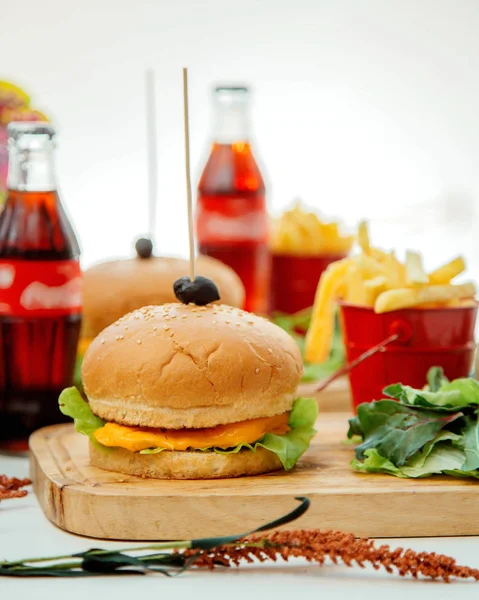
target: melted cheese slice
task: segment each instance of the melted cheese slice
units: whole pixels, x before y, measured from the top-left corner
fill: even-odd
[[[184,451],[188,449],[201,449],[215,447],[223,449],[234,447],[242,443],[252,444],[260,439],[267,433],[273,433],[281,435],[289,431],[288,421],[289,412],[272,417],[260,418],[208,428],[168,430],[126,426],[113,423],[107,423],[101,428],[95,431],[94,436],[100,444],[110,447],[120,447],[134,452],[157,447],[169,450]]]

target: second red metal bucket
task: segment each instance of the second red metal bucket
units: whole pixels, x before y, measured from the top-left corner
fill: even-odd
[[[425,384],[428,369],[433,366],[441,366],[449,379],[468,376],[471,371],[475,349],[474,332],[478,305],[438,308],[411,308],[377,315],[372,308],[340,303],[340,317],[348,364],[363,353],[395,333],[400,334],[398,339],[354,368],[349,375],[354,410],[362,403],[383,398],[382,389],[390,384],[400,382],[421,389]]]

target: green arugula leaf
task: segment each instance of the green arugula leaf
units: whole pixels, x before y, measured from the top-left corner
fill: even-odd
[[[105,448],[98,443],[94,437],[94,432],[105,424],[102,419],[93,414],[88,403],[82,397],[78,390],[74,386],[63,390],[59,398],[59,406],[61,413],[74,419],[74,424],[76,431],[89,437],[91,442],[100,447]]]
[[[393,462],[396,467],[403,466],[409,458],[435,437],[446,425],[463,416],[461,412],[451,413],[440,413],[405,405],[391,400],[381,400],[374,402],[362,404],[358,407],[357,421],[353,418],[350,422],[350,433],[363,436],[363,443],[356,447],[356,457],[359,461],[364,459],[366,451],[375,448],[381,456]]]

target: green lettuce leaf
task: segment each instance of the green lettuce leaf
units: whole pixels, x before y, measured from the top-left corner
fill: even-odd
[[[395,399],[406,405],[413,406],[421,406],[429,408],[442,408],[455,410],[468,404],[463,401],[460,391],[455,389],[435,392],[415,389],[409,386],[398,383],[386,387],[383,391],[385,395]]]
[[[416,453],[404,466],[400,467],[382,456],[377,449],[367,449],[364,461],[353,460],[351,465],[354,470],[364,473],[385,473],[404,478],[418,478],[454,471],[460,471],[465,459],[465,454],[461,447],[461,436],[447,431],[441,431],[436,437],[425,445],[422,451]]]
[[[81,368],[83,360],[83,356],[78,353],[77,354],[75,364],[73,379],[73,384],[78,390],[82,391],[83,389],[82,379],[81,374]]]
[[[428,408],[455,410],[462,409],[473,406],[479,406],[479,382],[471,378],[461,378],[450,382],[444,375],[442,368],[438,367],[432,367],[428,372],[427,377],[429,389],[420,390],[398,383],[386,387],[383,391],[385,395],[396,399],[405,404],[413,406],[424,406]]]
[[[446,381],[441,386],[439,393],[442,394],[447,394],[458,393],[460,396],[460,402],[454,405],[461,408],[468,406],[479,406],[479,382],[471,378],[460,378],[450,382]]]
[[[445,474],[454,476],[479,478],[479,382],[471,378],[460,378],[449,382],[441,367],[433,367],[427,372],[428,388],[420,390],[398,383],[385,388],[384,393],[398,401],[384,400],[359,406],[357,416],[351,419],[348,437],[360,436],[361,442],[356,448],[356,457],[350,465],[359,472],[374,472],[387,473],[400,477],[423,477],[434,474]]]
[[[450,413],[435,412],[404,405],[392,400],[381,400],[374,402],[361,404],[358,408],[357,417],[351,420],[348,436],[361,435],[363,439],[363,443],[356,447],[356,458],[361,461],[365,458],[367,449],[376,449],[381,456],[393,462],[394,466],[401,467],[418,451],[422,449],[424,445],[434,439],[437,434],[447,425],[462,416],[462,412]]]
[[[214,452],[220,454],[226,454],[237,453],[243,450],[255,451],[258,447],[262,447],[276,454],[279,458],[286,471],[292,469],[301,456],[308,448],[315,433],[314,425],[318,415],[318,408],[316,400],[312,398],[304,398],[300,397],[295,400],[289,419],[288,424],[291,429],[288,433],[281,435],[268,433],[260,440],[252,444],[243,443],[229,449],[211,448],[199,449],[204,452]],[[162,448],[140,450],[140,454],[155,454],[166,450]]]
[[[74,419],[74,424],[76,431],[89,437],[92,443],[99,445],[93,435],[96,430],[102,427],[105,423],[102,419],[93,414],[88,403],[82,397],[78,390],[74,386],[63,390],[60,395],[59,400],[59,406],[61,413]]]
[[[442,367],[434,366],[436,367],[432,367],[428,370],[427,377],[427,381],[430,392],[437,392],[441,387],[444,383],[448,382],[448,380],[445,376]]]
[[[376,449],[372,448],[365,451],[364,456],[364,460],[353,459],[350,464],[353,470],[362,473],[381,473],[393,475],[397,477],[401,477],[406,478],[407,476],[402,473],[402,471],[386,458],[382,457]]]
[[[462,478],[474,478],[479,479],[479,471],[466,471],[462,469],[459,470],[457,469],[453,470],[445,470],[444,469],[443,474],[457,477]]]
[[[317,401],[312,398],[297,398],[294,404],[289,419],[288,423],[291,429],[288,433],[281,435],[268,433],[256,444],[277,454],[286,470],[292,469],[303,453],[308,449],[311,440],[316,433],[314,425],[318,415],[318,410]]]
[[[472,417],[466,417],[465,421],[465,425],[462,431],[463,445],[465,456],[465,461],[461,468],[462,471],[471,471],[479,469],[479,424],[477,414]]]

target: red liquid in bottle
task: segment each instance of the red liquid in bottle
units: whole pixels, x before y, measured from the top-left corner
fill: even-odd
[[[248,141],[247,122],[245,111],[247,90],[243,88],[218,88],[217,120],[214,144],[198,185],[197,232],[200,253],[209,255],[220,260],[235,270],[245,286],[245,310],[263,314],[268,312],[270,265],[270,253],[268,243],[268,220],[266,208],[264,182]]]
[[[31,191],[30,187],[53,187],[43,180],[45,167],[51,157],[40,157],[35,133],[30,134],[35,149],[29,159],[36,165],[28,170],[30,177],[26,183],[10,182],[5,206],[0,216],[0,448],[14,452],[26,450],[28,437],[36,428],[66,420],[58,409],[58,397],[62,389],[72,384],[74,367],[81,320],[81,282],[78,243],[55,190]],[[50,127],[46,126],[47,135],[39,134],[47,155],[53,133]],[[19,173],[11,158],[9,180]],[[12,189],[11,185],[28,189]],[[21,129],[17,141],[21,142]]]

